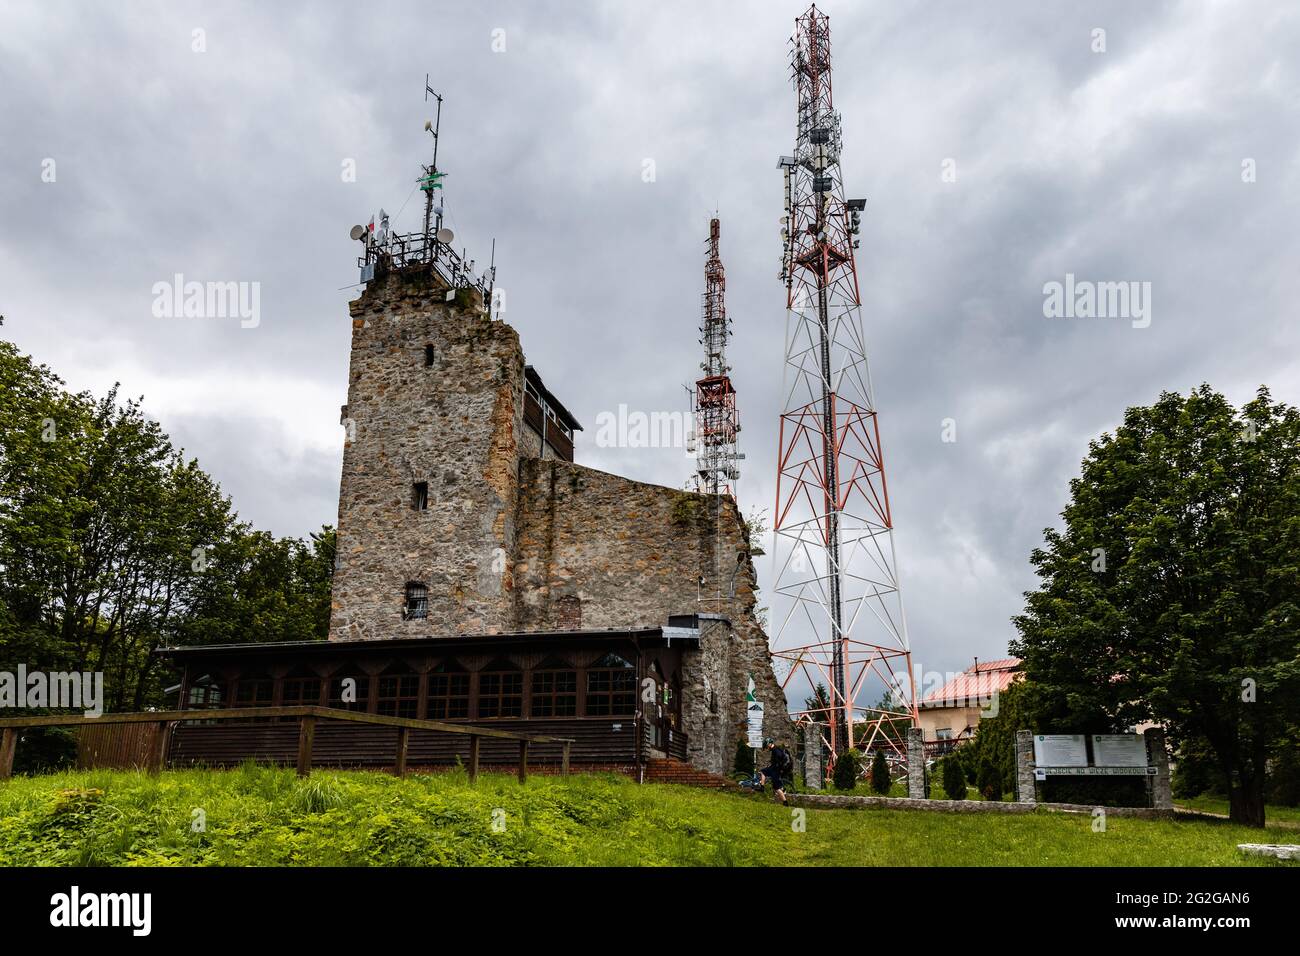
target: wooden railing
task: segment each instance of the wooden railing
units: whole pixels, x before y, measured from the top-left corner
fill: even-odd
[[[432,731],[469,737],[469,759],[467,769],[471,782],[478,776],[481,737],[516,740],[519,744],[518,777],[521,783],[526,780],[529,744],[560,744],[562,748],[561,775],[569,774],[572,738],[525,734],[498,729],[373,714],[316,706],[282,706],[105,714],[98,717],[59,715],[0,719],[0,780],[11,777],[19,730],[42,727],[150,723],[158,724],[157,747],[147,765],[152,773],[165,767],[174,723],[192,721],[229,721],[276,717],[299,718],[297,772],[300,777],[310,774],[316,722],[321,719],[394,727],[398,730],[393,762],[398,776],[405,776],[409,737],[412,730]]]
[[[570,462],[574,461],[574,449],[573,440],[557,425],[547,420],[547,416],[541,404],[532,393],[526,391],[524,403],[524,419],[543,439],[544,444],[549,444],[561,459]],[[545,457],[544,450],[539,457]]]

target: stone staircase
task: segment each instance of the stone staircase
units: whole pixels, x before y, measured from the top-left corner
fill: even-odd
[[[672,758],[658,759],[652,758],[646,763],[645,781],[651,783],[666,783],[700,787],[709,789],[738,791],[739,787],[735,782],[725,777],[699,769],[683,761]]]

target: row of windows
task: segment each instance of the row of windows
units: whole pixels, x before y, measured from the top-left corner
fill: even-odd
[[[518,718],[525,716],[525,685],[529,688],[527,716],[538,718],[579,716],[579,671],[552,660],[531,671],[488,669],[478,673],[476,682],[470,673],[442,665],[428,676],[425,715],[427,719]],[[419,715],[419,678],[414,673],[378,676],[335,677],[329,681],[327,706],[360,711],[370,710],[372,688],[375,714],[414,718]],[[609,653],[585,670],[584,716],[632,716],[635,712],[635,667],[623,658]],[[240,678],[234,685],[233,707],[271,706],[275,682],[269,677]],[[313,677],[288,677],[281,679],[281,706],[313,705],[320,701],[323,680]],[[221,686],[210,683],[190,688],[190,707],[221,707]]]

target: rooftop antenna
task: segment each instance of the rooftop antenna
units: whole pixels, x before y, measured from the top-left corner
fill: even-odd
[[[441,180],[445,174],[438,171],[437,158],[440,129],[440,119],[443,97],[429,86],[429,76],[426,72],[425,101],[432,95],[437,103],[435,119],[431,121],[426,120],[424,128],[433,137],[433,154],[431,166],[422,166],[423,174],[420,181],[420,187],[425,193],[424,237],[427,244],[432,234],[441,241],[443,210],[441,204],[435,209],[433,202],[434,189],[441,189]]]
[[[379,229],[358,225],[350,229],[351,238],[363,242],[363,253],[357,258],[363,285],[388,272],[417,266],[430,268],[447,286],[447,295],[452,298],[460,288],[475,288],[490,315],[495,273],[495,239],[489,267],[477,274],[475,261],[468,259],[467,251],[456,252],[452,245],[456,237],[443,223],[444,210],[440,196],[435,200],[434,192],[443,189],[444,172],[438,168],[442,96],[431,87],[426,72],[425,101],[432,97],[437,104],[434,119],[425,121],[424,128],[433,138],[433,153],[430,165],[421,164],[421,173],[416,186],[425,193],[425,211],[422,232],[396,233],[391,230],[387,214],[381,208]]]

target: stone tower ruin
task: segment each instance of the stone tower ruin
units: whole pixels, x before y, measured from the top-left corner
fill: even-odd
[[[766,709],[766,733],[789,737],[784,697],[772,673],[766,635],[754,615],[756,581],[746,526],[733,500],[632,481],[573,463],[573,439],[580,426],[526,362],[516,330],[489,314],[479,285],[456,286],[428,262],[381,268],[350,307],[352,331],[348,399],[341,416],[346,432],[338,516],[338,557],[333,586],[330,641],[343,641],[667,627],[670,616],[699,615],[700,648],[687,654],[682,676],[682,717],[693,764],[718,772],[727,771],[745,722],[744,694],[751,675]],[[701,605],[700,594],[726,594],[723,607]]]

